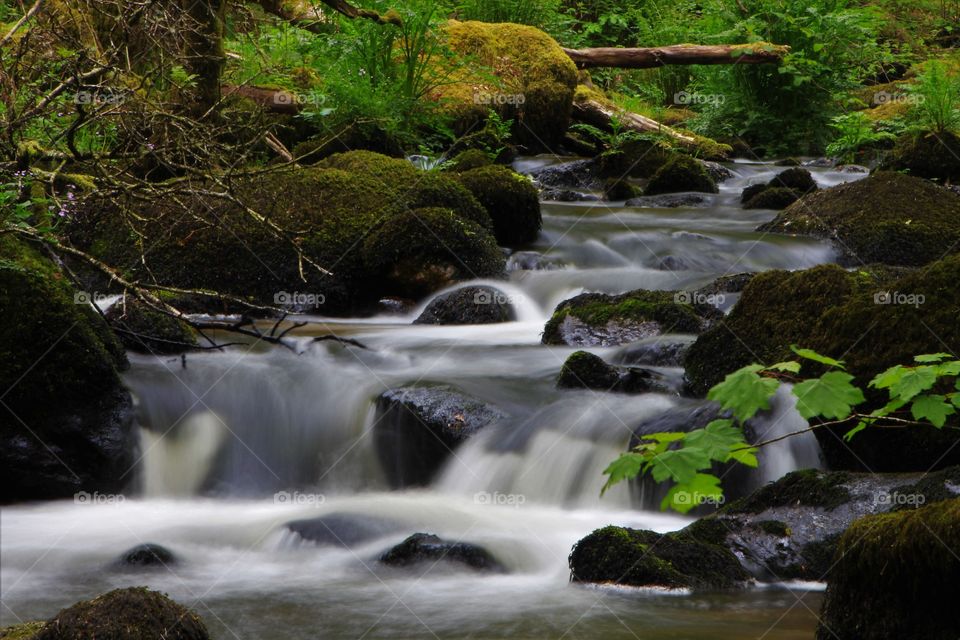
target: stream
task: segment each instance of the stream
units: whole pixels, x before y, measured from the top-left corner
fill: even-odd
[[[0,527],[3,603],[0,624],[51,617],[60,608],[120,586],[147,585],[196,610],[217,639],[396,638],[757,638],[812,638],[824,585],[798,583],[766,585],[734,593],[688,593],[569,585],[567,557],[574,542],[598,527],[614,524],[665,532],[682,528],[693,519],[652,509],[624,483],[600,497],[604,468],[624,449],[637,422],[691,401],[660,394],[626,395],[554,389],[561,363],[577,348],[540,345],[540,334],[556,303],[588,290],[615,293],[636,289],[692,290],[726,274],[812,267],[837,258],[830,245],[814,239],[764,235],[752,230],[775,212],[741,209],[738,198],[745,184],[769,180],[783,168],[764,163],[728,163],[735,174],[703,208],[629,208],[617,203],[543,203],[544,230],[531,248],[550,269],[512,269],[509,282],[482,281],[503,291],[515,308],[517,321],[499,325],[457,326],[411,325],[427,301],[410,314],[351,319],[308,318],[314,323],[291,334],[294,350],[262,345],[191,354],[186,358],[131,355],[126,380],[136,399],[142,428],[140,459],[125,497],[91,495],[84,503],[60,502],[4,507]],[[450,384],[510,415],[459,447],[427,488],[391,492],[380,466],[373,436],[378,418],[373,401],[388,388],[431,383]],[[480,574],[439,565],[402,570],[380,566],[377,556],[412,533],[421,531],[485,546],[509,571],[501,574]],[[347,548],[307,543],[284,527],[285,522],[328,514],[378,518],[393,525],[390,532]],[[760,452],[761,465],[740,489],[746,492],[793,470],[820,464],[813,436],[781,442]],[[118,569],[112,564],[126,549],[145,542],[159,543],[176,553],[179,563],[160,569]],[[805,423],[783,398],[757,428],[767,438],[793,431]],[[810,168],[822,188],[861,176]],[[367,349],[311,340],[313,336],[333,333],[361,341]],[[517,161],[524,172],[557,160],[538,156]],[[626,347],[588,349],[611,362]],[[682,369],[660,368],[669,377],[680,380]],[[691,336],[666,336],[659,341],[688,341]],[[731,293],[720,306],[730,308],[737,296]]]

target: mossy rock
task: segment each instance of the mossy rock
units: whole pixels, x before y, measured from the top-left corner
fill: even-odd
[[[597,530],[577,542],[568,558],[573,582],[626,585],[644,587],[686,588],[712,590],[736,588],[745,584],[752,578],[742,567],[734,554],[724,547],[708,543],[682,532],[663,534],[614,526],[609,526]]]
[[[895,270],[872,267],[850,273],[832,264],[797,272],[772,271],[757,275],[747,285],[732,312],[715,327],[701,335],[688,352],[685,362],[688,385],[692,393],[703,394],[727,374],[754,361],[769,364],[794,357],[789,348],[793,343],[845,361],[857,384],[866,390],[867,402],[861,409],[877,408],[886,402],[885,395],[866,387],[874,376],[892,366],[912,364],[915,355],[945,351],[960,352],[960,291],[955,284],[960,280],[960,256],[950,256],[919,271],[902,274]],[[888,471],[926,470],[960,464],[954,430],[920,426],[907,429],[867,429],[845,444],[839,437],[854,425],[845,424],[815,431],[831,468]],[[897,304],[889,292],[922,300],[923,304]],[[806,366],[812,374],[816,367]]]
[[[897,140],[893,150],[886,156],[881,164],[883,170],[908,172],[911,176],[956,184],[960,182],[960,136],[950,132],[944,132],[940,134],[906,135]]]
[[[401,158],[393,158],[371,151],[358,150],[334,154],[325,159],[320,163],[322,167],[342,170],[354,174],[361,174],[381,182],[383,187],[398,193],[407,189],[417,181],[421,174],[411,163]]]
[[[659,374],[653,370],[636,367],[627,367],[611,365],[598,356],[585,351],[577,351],[570,355],[564,363],[558,376],[556,386],[562,389],[591,389],[601,391],[629,393],[667,392],[671,390]]]
[[[485,205],[480,202],[466,186],[454,177],[435,171],[420,172],[413,183],[402,190],[400,202],[408,209],[433,208],[446,208],[454,211],[463,218],[474,222],[490,231],[494,231],[494,223]]]
[[[470,170],[458,175],[458,179],[476,198],[486,210],[493,223],[494,236],[501,245],[508,246],[524,245],[535,240],[542,226],[542,220],[539,199],[537,190],[529,180],[508,168],[500,166],[487,166]]]
[[[919,266],[960,250],[960,196],[923,179],[890,172],[878,172],[865,179],[809,194],[777,216],[772,222],[762,225],[760,231],[786,233],[834,239],[848,264],[867,264],[876,262],[894,265]]]
[[[474,169],[487,166],[492,165],[493,161],[488,153],[480,149],[468,149],[457,154],[452,160],[448,170],[460,173]]]
[[[954,592],[945,586],[955,583],[960,571],[960,561],[955,550],[960,548],[960,500],[956,499],[909,511],[871,516],[856,521],[841,538],[823,605],[816,637],[820,639],[892,640],[904,638],[921,638],[932,640],[954,640],[960,627],[960,610],[956,606]]]
[[[7,235],[0,235],[0,308],[5,310],[3,326],[0,330],[0,388],[4,388],[4,409],[0,414],[0,502],[70,497],[80,491],[120,492],[124,483],[122,479],[133,462],[132,405],[130,395],[122,385],[118,372],[128,366],[124,351],[103,320],[86,301],[88,296],[74,291],[61,271],[34,247]]]
[[[802,195],[818,190],[819,188],[811,173],[807,169],[799,167],[792,167],[778,174],[768,182],[768,187],[773,188],[783,188],[790,189]]]
[[[639,178],[650,178],[676,154],[665,142],[642,140],[629,140],[609,150],[599,156],[599,172],[601,176],[617,179],[626,177]]]
[[[156,310],[135,298],[127,298],[116,303],[105,315],[112,328],[125,348],[131,351],[150,354],[167,354],[180,353],[196,346],[196,333],[186,322]]]
[[[354,150],[362,150],[374,152],[396,158],[402,158],[404,154],[400,143],[377,125],[369,125],[361,123],[355,123],[346,130],[339,132],[335,135],[325,134],[300,142],[292,148],[292,152],[301,164],[315,164],[336,153],[345,153]]]
[[[209,634],[201,619],[192,611],[178,604],[162,594],[142,587],[132,587],[112,591],[91,600],[78,603],[61,611],[35,636],[35,640],[154,640],[158,638],[169,640],[208,640]]]
[[[851,501],[851,493],[842,485],[850,479],[850,475],[842,472],[827,473],[812,469],[790,472],[778,481],[764,486],[752,494],[725,507],[723,513],[760,513],[770,508],[801,505],[812,507],[820,507],[829,511]]]
[[[783,187],[771,188],[764,186],[765,187],[745,201],[743,207],[746,209],[767,209],[780,210],[789,206],[798,200],[802,195],[793,189]]]
[[[501,277],[505,269],[505,259],[494,239],[482,226],[459,216],[450,209],[428,208],[404,212],[386,221],[368,236],[364,242],[362,251],[364,263],[376,277],[384,278],[391,285],[390,291],[404,296],[419,297],[450,285],[459,280],[483,278]]]
[[[694,158],[680,154],[676,154],[656,171],[645,188],[644,195],[655,195],[667,193],[693,192],[718,193],[718,187],[702,164]]]
[[[604,195],[608,201],[625,201],[642,195],[642,191],[640,188],[626,180],[622,179],[611,178],[607,180],[604,186]]]
[[[463,22],[452,20],[443,26],[448,46],[461,58],[475,62],[475,66],[453,70],[453,80],[438,87],[434,95],[456,122],[455,129],[464,134],[486,118],[489,109],[496,109],[504,119],[514,119],[513,137],[516,141],[531,150],[549,150],[558,146],[569,125],[574,89],[577,83],[576,66],[552,37],[534,27],[507,23],[495,24],[472,21]],[[522,96],[522,99],[492,100],[490,104],[485,104],[484,96]]]
[[[614,295],[592,293],[582,294],[559,304],[545,326],[542,340],[543,344],[566,344],[578,346],[607,346],[631,342],[662,333],[699,333],[723,314],[709,305],[693,305],[677,302],[674,292],[637,290],[626,294]]]

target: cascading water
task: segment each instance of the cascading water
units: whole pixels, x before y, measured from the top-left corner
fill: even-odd
[[[555,389],[556,374],[574,348],[541,346],[539,333],[556,303],[584,291],[620,292],[632,289],[691,289],[730,272],[804,268],[834,259],[833,248],[816,240],[765,235],[752,232],[771,212],[742,210],[735,201],[745,183],[769,180],[777,169],[769,165],[735,164],[733,177],[701,208],[642,209],[613,204],[544,204],[544,232],[529,254],[514,260],[509,282],[485,282],[501,290],[516,312],[516,322],[479,326],[411,325],[424,305],[409,314],[350,320],[322,320],[295,334],[291,348],[240,347],[173,358],[134,356],[126,379],[137,400],[142,430],[140,461],[130,480],[143,496],[81,505],[62,503],[19,506],[3,510],[3,599],[21,614],[47,618],[60,607],[117,586],[148,584],[200,610],[217,638],[277,638],[350,637],[559,637],[565,635],[616,638],[641,625],[648,638],[756,637],[797,600],[793,594],[768,589],[733,596],[627,597],[565,587],[570,545],[595,528],[611,523],[663,531],[682,528],[690,519],[635,507],[657,504],[622,484],[600,499],[604,467],[627,447],[638,426],[669,411],[686,410],[691,401],[664,394],[624,395]],[[391,492],[378,461],[374,435],[379,419],[373,400],[391,387],[446,383],[507,415],[460,446],[425,488]],[[378,554],[417,530],[483,545],[511,570],[508,574],[485,577],[437,570],[422,576],[388,570],[374,562]],[[287,521],[331,515],[382,520],[384,533],[348,549],[306,544],[283,526]],[[815,439],[803,436],[765,449],[743,492],[796,468],[819,465]],[[122,550],[146,541],[165,544],[181,559],[176,567],[151,573],[108,568]],[[752,425],[757,439],[771,439],[804,426],[785,393]],[[777,625],[776,638],[809,637],[811,617],[798,606]],[[817,169],[816,178],[825,185],[856,177]],[[362,342],[364,348],[311,338],[333,333]],[[625,356],[625,348],[589,349],[610,362]],[[654,366],[669,379],[678,380],[681,370]],[[688,343],[689,335],[661,339]],[[544,162],[527,158],[527,168]]]

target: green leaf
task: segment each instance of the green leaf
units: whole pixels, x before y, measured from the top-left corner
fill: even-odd
[[[851,412],[851,407],[864,401],[864,396],[861,390],[852,384],[853,376],[847,373],[839,371],[833,371],[825,374],[819,378],[805,381],[796,385],[793,389],[793,393],[797,398],[797,409],[804,418],[808,419],[819,416],[831,419],[839,419],[848,417]]]
[[[921,367],[906,368],[902,376],[890,388],[890,393],[891,397],[898,397],[904,400],[909,400],[921,393],[928,390],[936,383],[937,377],[937,368],[933,366],[919,366]]]
[[[945,353],[937,353],[933,354],[929,354],[919,355],[914,357],[914,361],[918,363],[932,363],[939,362],[947,358],[952,358],[951,354]]]
[[[732,449],[730,452],[730,459],[752,468],[756,468],[758,465],[758,460],[756,454],[758,450],[756,447],[741,447],[743,448]]]
[[[900,380],[906,372],[908,370],[900,365],[896,365],[877,375],[871,380],[868,386],[879,389],[890,388]]]
[[[791,345],[791,350],[797,355],[801,357],[833,367],[842,369],[846,367],[843,362],[820,354],[812,350],[803,348],[799,348],[795,345]]]
[[[953,361],[940,364],[937,368],[937,373],[938,377],[947,377],[960,376],[960,361]]]
[[[751,365],[727,375],[724,380],[713,387],[707,395],[708,399],[716,401],[721,404],[722,409],[732,411],[735,418],[741,422],[745,422],[756,414],[760,409],[769,409],[769,400],[776,392],[780,385],[780,381],[770,378],[765,378],[758,375],[757,371],[762,370],[761,365]]]
[[[695,507],[708,502],[719,504],[722,500],[723,494],[719,478],[711,474],[697,474],[688,482],[682,483],[672,487],[660,504],[661,511],[670,508],[681,513],[686,513]]]
[[[620,455],[617,459],[610,463],[603,473],[609,476],[607,481],[601,490],[601,497],[606,490],[624,480],[631,479],[639,475],[647,461],[643,455],[637,453],[629,452]]]
[[[711,421],[704,429],[698,429],[688,432],[686,440],[685,447],[699,449],[712,460],[724,462],[729,459],[731,449],[745,444],[742,431],[734,426],[732,420],[719,419]]]
[[[794,373],[799,373],[801,369],[800,363],[795,361],[786,361],[777,363],[767,368],[771,370],[784,371]]]
[[[870,423],[865,420],[860,420],[856,426],[845,433],[843,437],[845,441],[850,441],[854,436],[868,427]]]
[[[696,448],[683,447],[666,451],[655,456],[650,460],[652,477],[657,483],[670,479],[678,483],[690,482],[699,471],[709,468],[711,464],[711,459],[703,450]]]
[[[915,420],[921,420],[926,419],[932,424],[938,428],[943,427],[946,421],[947,416],[954,414],[957,410],[952,404],[948,404],[944,395],[923,395],[916,397],[911,406],[911,412]]]

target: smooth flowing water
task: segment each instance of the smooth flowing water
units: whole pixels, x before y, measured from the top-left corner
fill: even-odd
[[[566,558],[577,539],[608,523],[669,532],[691,520],[639,507],[649,503],[622,485],[600,498],[603,468],[625,448],[637,423],[692,401],[664,394],[624,395],[554,389],[555,376],[573,348],[540,345],[542,327],[556,303],[584,291],[620,292],[632,289],[692,289],[725,274],[776,268],[799,269],[830,261],[836,256],[825,242],[754,233],[774,212],[741,210],[737,201],[744,184],[768,180],[779,170],[767,164],[731,164],[736,175],[702,208],[644,209],[604,203],[544,204],[544,231],[533,248],[548,269],[513,269],[509,283],[490,282],[506,294],[517,311],[517,321],[501,325],[444,327],[409,324],[421,309],[408,315],[346,320],[321,319],[293,335],[294,350],[260,345],[187,355],[187,359],[135,356],[126,379],[137,400],[143,428],[140,463],[130,475],[131,490],[125,499],[94,496],[85,503],[63,502],[5,508],[2,514],[2,624],[52,616],[59,608],[118,586],[147,585],[197,609],[217,638],[756,638],[810,638],[820,600],[819,585],[780,585],[722,594],[685,594],[569,585]],[[390,492],[374,448],[375,397],[392,387],[441,382],[452,385],[509,415],[458,448],[428,488]],[[379,554],[411,533],[420,531],[483,545],[509,569],[506,574],[483,575],[436,565],[410,572],[384,568],[375,561]],[[374,517],[390,524],[390,532],[348,548],[308,544],[282,526],[285,522],[327,514]],[[765,450],[742,492],[795,469],[819,464],[814,440],[795,440]],[[124,550],[144,542],[162,543],[181,559],[176,565],[152,571],[118,570],[111,564]],[[782,397],[755,429],[767,438],[794,430],[803,421]],[[332,332],[361,341],[367,349],[310,339]],[[815,175],[823,187],[858,176],[818,169]],[[610,361],[624,347],[590,349]],[[527,170],[552,160],[533,157],[518,165]],[[669,379],[680,380],[680,369],[660,368]],[[690,340],[690,336],[669,336],[660,340]]]

